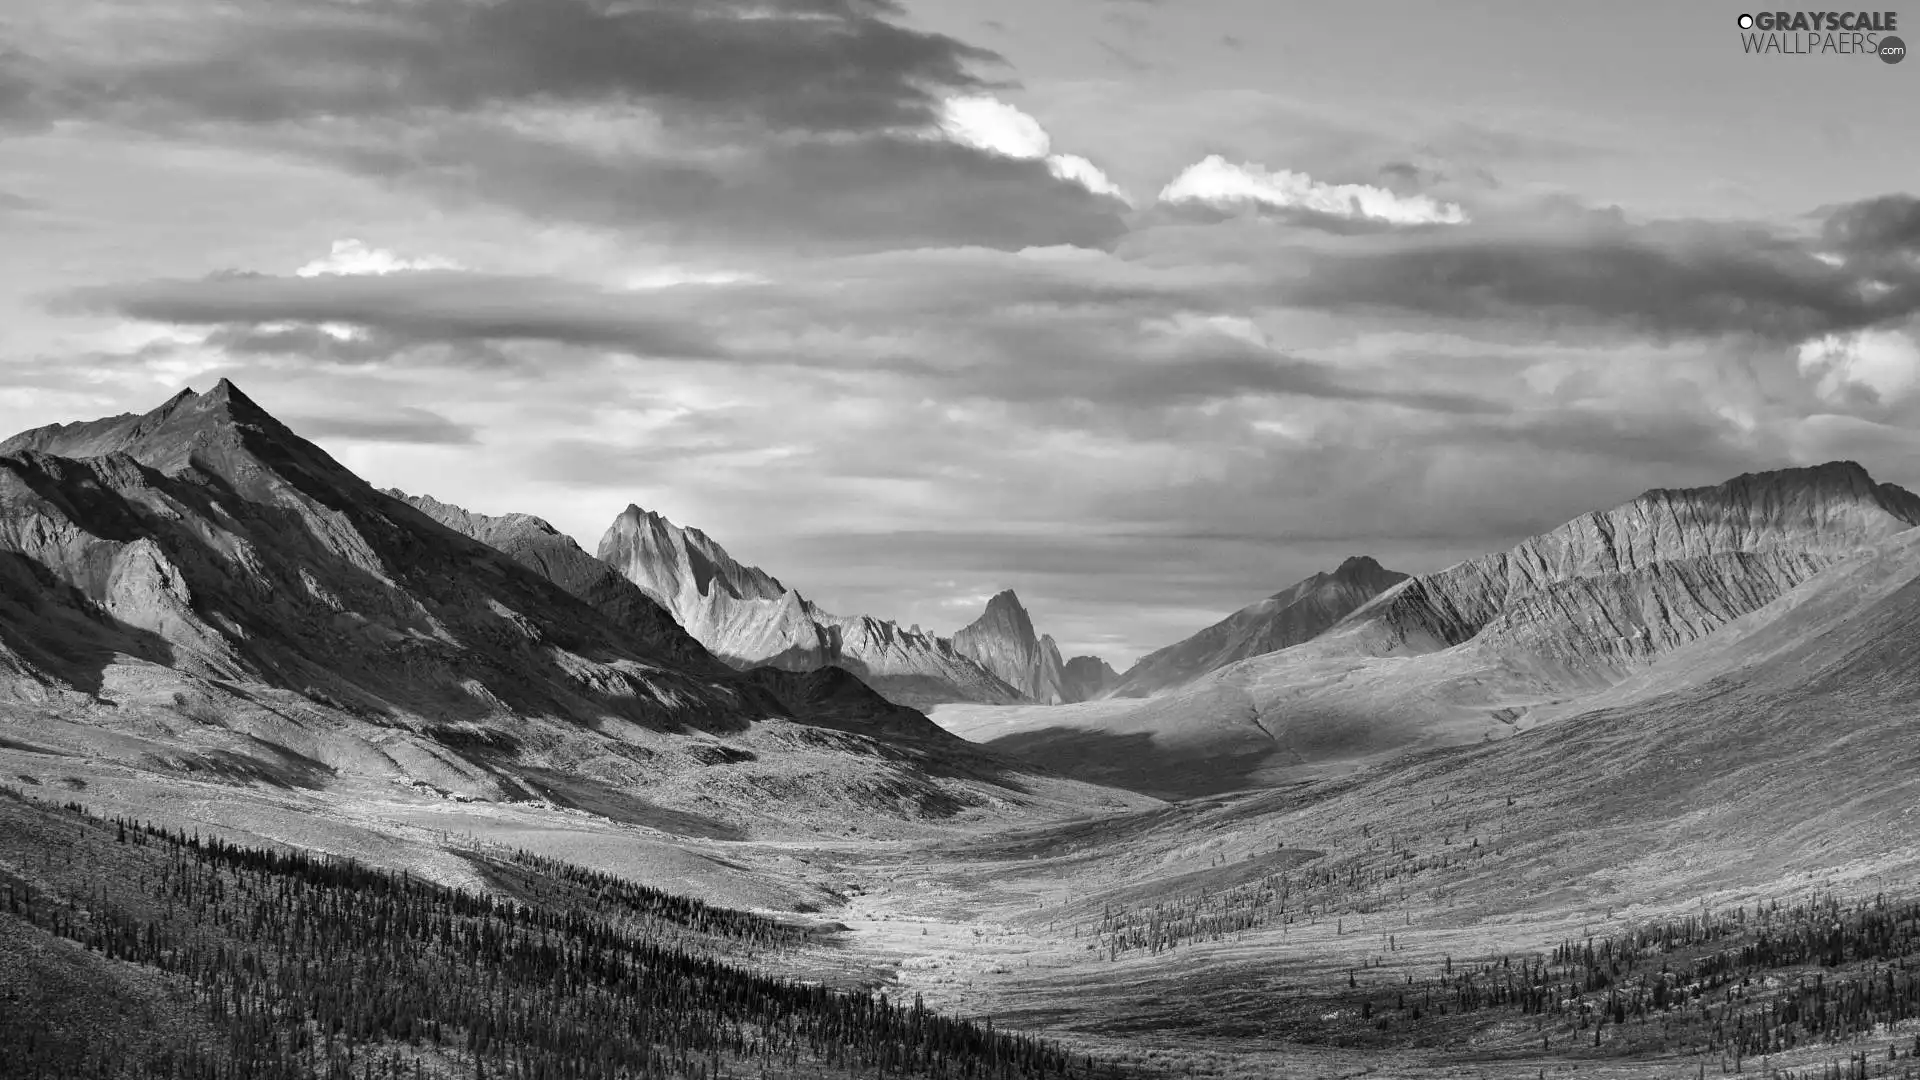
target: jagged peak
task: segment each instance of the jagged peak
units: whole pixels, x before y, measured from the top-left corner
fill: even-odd
[[[1019,599],[1014,589],[1008,588],[995,593],[988,601],[985,609],[988,613],[999,612],[1017,612],[1025,613],[1026,609]]]
[[[1385,569],[1371,555],[1354,555],[1346,558],[1333,572],[1332,576],[1338,578],[1350,578],[1361,575],[1379,573]]]

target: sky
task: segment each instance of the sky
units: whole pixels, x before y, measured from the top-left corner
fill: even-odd
[[[1747,55],[1735,23],[1741,5],[1060,0],[13,0],[0,25],[0,431],[139,410],[224,377],[368,480],[488,512],[544,516],[590,549],[629,502],[700,529],[824,607],[952,632],[1010,587],[1065,650],[1129,662],[1354,553],[1409,572],[1437,569],[1651,489],[1714,483],[1745,472],[1852,458],[1882,480],[1920,488],[1920,141],[1912,138],[1920,67],[1867,54]]]

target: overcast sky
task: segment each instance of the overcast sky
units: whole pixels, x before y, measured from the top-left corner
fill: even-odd
[[[1920,99],[1920,65],[1860,56],[1743,56],[1732,4],[1292,4],[1263,0],[302,0],[11,0],[0,22],[0,430],[140,410],[224,376],[368,479],[493,513],[534,512],[592,547],[630,501],[696,526],[829,609],[954,630],[1000,587],[1014,587],[1063,648],[1127,663],[1355,552],[1405,571],[1431,570],[1656,487],[1711,483],[1745,471],[1852,457],[1882,479],[1920,487],[1920,146],[1902,103]]]

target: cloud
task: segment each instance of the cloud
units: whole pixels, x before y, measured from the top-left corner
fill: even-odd
[[[322,274],[290,278],[238,272],[201,279],[164,280],[75,290],[57,301],[61,308],[185,326],[251,328],[254,336],[229,339],[229,343],[253,346],[291,332],[274,324],[308,324],[311,328],[292,340],[311,344],[331,335],[316,329],[329,323],[360,328],[405,344],[520,341],[544,341],[616,348],[639,355],[714,356],[718,349],[709,335],[690,321],[631,302],[636,294],[571,284],[553,279],[487,275],[449,271],[397,271],[390,274]]]
[[[1816,389],[1822,399],[1835,404],[1846,402],[1864,390],[1876,404],[1893,405],[1909,399],[1920,385],[1920,346],[1911,335],[1898,329],[1870,329],[1841,334],[1830,334],[1802,343],[1796,352],[1800,372],[1817,380]]]
[[[1273,172],[1256,163],[1233,164],[1214,153],[1187,168],[1161,190],[1159,200],[1165,203],[1197,202],[1222,209],[1250,205],[1353,219],[1366,219],[1398,225],[1455,224],[1467,221],[1466,213],[1456,204],[1438,202],[1424,195],[1402,196],[1384,188],[1355,184],[1324,184],[1305,174],[1284,170]]]
[[[952,38],[903,26],[904,10],[888,0],[630,0],[252,0],[230,5],[193,1],[184,10],[129,4],[110,7],[81,33],[48,33],[23,41],[36,114],[143,133],[179,144],[243,150],[321,163],[402,186],[450,206],[484,198],[543,221],[567,221],[633,231],[646,241],[772,248],[805,244],[836,250],[951,244],[1111,243],[1122,231],[1123,193],[1084,157],[1006,154],[939,134],[949,101],[981,94],[1000,57]]]
[[[671,119],[815,132],[869,131],[929,122],[941,90],[979,86],[970,66],[998,61],[996,55],[945,36],[908,29],[894,21],[902,11],[888,0],[714,0],[698,5],[662,0],[610,3],[593,0],[296,0],[199,7],[188,22],[124,8],[95,21],[96,48],[65,57],[62,97],[126,114],[266,124],[321,118],[398,116],[421,110],[478,111],[515,101],[586,102],[621,100],[663,106]]]
[[[380,275],[413,270],[443,270],[460,269],[459,263],[438,256],[402,257],[391,251],[369,247],[360,240],[350,238],[334,241],[327,256],[305,264],[294,271],[297,276],[306,277],[325,275]]]
[[[1636,223],[1603,212],[1540,221],[1523,219],[1408,235],[1371,236],[1296,252],[1275,275],[1275,293],[1289,303],[1345,313],[1395,309],[1438,316],[1511,323],[1531,328],[1581,326],[1656,337],[1746,335],[1790,344],[1829,333],[1862,329],[1911,313],[1920,303],[1920,274],[1909,270],[1875,286],[1850,266],[1837,267],[1819,257],[1799,238],[1750,224],[1689,220]]]
[[[384,414],[322,415],[291,413],[280,418],[306,437],[319,439],[336,438],[365,442],[441,446],[466,446],[476,443],[475,429],[470,425],[456,423],[432,411],[415,407],[401,407]]]
[[[937,129],[951,141],[993,154],[1021,160],[1045,160],[1049,173],[1060,180],[1074,182],[1093,194],[1107,196],[1132,205],[1132,199],[1089,159],[1078,155],[1052,153],[1052,139],[1037,119],[1017,108],[989,95],[954,96],[943,102]]]
[[[1828,246],[1844,253],[1874,256],[1902,256],[1909,260],[1920,259],[1920,198],[1905,193],[1895,193],[1821,209],[1822,235]]]

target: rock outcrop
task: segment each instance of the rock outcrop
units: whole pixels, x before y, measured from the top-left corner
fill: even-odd
[[[1063,689],[1064,663],[1051,636],[1037,635],[1030,617],[1013,590],[1004,590],[990,599],[981,617],[954,634],[954,647],[1038,704],[1058,704],[1078,698],[1069,698]]]
[[[1265,599],[1248,606],[1183,641],[1146,655],[1123,675],[1111,692],[1115,697],[1141,697],[1186,684],[1237,661],[1283,649],[1315,638],[1378,594],[1406,579],[1408,575],[1384,568],[1368,555],[1345,559],[1332,573],[1317,573]]]
[[[947,639],[870,616],[839,616],[824,611],[759,568],[738,563],[717,543],[697,529],[683,527],[639,506],[628,506],[599,542],[598,558],[666,607],[683,627],[723,661],[740,669],[765,666],[803,673],[829,667],[843,667],[892,701],[919,708],[952,701],[1003,704],[1021,700],[1021,693],[960,652]]]

